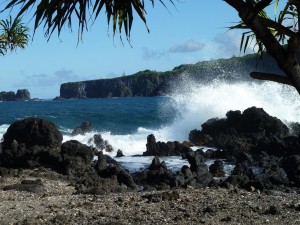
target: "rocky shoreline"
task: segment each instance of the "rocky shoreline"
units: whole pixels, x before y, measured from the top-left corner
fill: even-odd
[[[23,192],[12,190],[0,191],[1,204],[0,209],[0,224],[120,224],[200,224],[298,224],[300,216],[300,202],[299,191],[289,188],[283,191],[268,191],[260,193],[256,191],[251,192],[234,187],[224,188],[199,188],[188,187],[184,189],[157,191],[112,193],[108,195],[86,195],[76,194],[75,188],[59,174],[45,169],[38,169],[34,170],[25,170],[17,177],[1,178],[1,189],[6,185],[13,185],[25,180],[42,180],[43,191],[41,193]]]
[[[224,119],[212,119],[203,124],[201,130],[192,130],[189,136],[190,142],[156,142],[154,135],[148,135],[145,156],[153,156],[153,160],[148,170],[130,173],[112,158],[96,149],[73,140],[62,143],[62,136],[53,123],[36,118],[30,118],[12,123],[4,136],[0,151],[0,197],[1,203],[0,224],[224,224],[269,224],[299,223],[300,207],[300,125],[295,123],[289,128],[280,120],[267,114],[263,109],[252,107],[243,111],[229,111]],[[189,163],[176,172],[169,170],[164,162],[158,157],[175,155],[185,158]],[[236,166],[229,177],[224,177],[223,160],[232,162]],[[198,145],[215,146],[217,150],[204,151],[200,148],[194,152],[190,147],[194,144]],[[95,136],[93,140],[97,146],[107,150],[109,145],[99,136]],[[76,132],[84,132],[91,124],[85,123],[76,128]],[[208,159],[215,159],[214,163],[209,167],[204,163]]]

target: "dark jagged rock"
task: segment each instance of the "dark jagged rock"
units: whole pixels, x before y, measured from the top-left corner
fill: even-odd
[[[101,151],[100,154],[98,152],[98,159],[95,168],[100,177],[105,178],[116,177],[119,184],[123,184],[130,188],[134,189],[137,187],[130,173],[121,166],[114,160],[113,160],[108,156],[104,155]]]
[[[143,156],[185,156],[188,152],[192,151],[189,147],[176,141],[174,142],[166,142],[168,143],[162,142],[156,142],[155,136],[152,134],[147,137],[146,152],[143,152]]]
[[[35,146],[39,146],[50,147],[54,149],[59,149],[62,142],[62,135],[53,123],[46,121],[42,119],[34,118],[27,118],[29,119],[20,120],[15,122],[9,127],[4,135],[3,144],[3,149],[7,149],[16,143],[20,145],[24,144],[27,148]]]
[[[112,152],[113,148],[112,147],[108,142],[108,141],[103,139],[101,134],[95,134],[93,137],[93,141],[97,149],[102,150],[100,151],[105,150],[107,152]]]
[[[289,126],[290,130],[289,132],[291,136],[293,136],[300,137],[300,123],[296,122],[292,123],[290,123]]]
[[[204,161],[204,158],[199,154],[195,152],[189,152],[187,155],[187,159],[190,164],[190,168],[192,172],[194,172],[196,175],[196,181],[199,186],[204,187],[208,185],[209,183],[213,178],[212,174],[209,171],[207,166]]]
[[[224,166],[222,161],[220,160],[215,160],[213,164],[209,166],[209,172],[215,177],[224,177],[225,175]]]
[[[261,139],[257,145],[251,149],[252,154],[257,154],[261,151],[263,151],[267,153],[268,154],[273,155],[279,157],[286,157],[294,155],[299,155],[300,153],[300,138],[299,138],[295,136],[290,136],[282,139],[276,138],[267,138]]]
[[[123,157],[124,156],[123,152],[119,149],[117,151],[116,157]]]
[[[26,119],[14,122],[8,129],[4,136],[4,140],[2,144],[3,147],[1,156],[0,161],[3,166],[10,168],[32,168],[37,167],[43,165],[48,166],[52,168],[57,168],[59,163],[61,159],[60,154],[60,147],[62,140],[62,135],[57,129],[54,124],[44,120],[35,118]]]
[[[283,159],[282,162],[282,166],[284,169],[290,181],[294,183],[296,186],[300,187],[300,156],[298,155],[294,155]]]
[[[79,126],[73,129],[75,130],[72,131],[72,135],[83,135],[89,132],[91,132],[92,128],[92,124],[90,122],[86,121],[84,122]]]
[[[289,132],[288,127],[278,119],[269,115],[261,108],[252,107],[247,109],[242,113],[239,111],[228,111],[225,118],[221,119],[211,119],[204,123],[201,131],[194,130],[190,132],[191,142],[196,141],[209,146],[213,146],[224,150],[228,158],[233,157],[239,157],[240,152],[250,152],[251,149],[256,147],[261,142],[270,142],[270,140],[282,139],[287,137]]]

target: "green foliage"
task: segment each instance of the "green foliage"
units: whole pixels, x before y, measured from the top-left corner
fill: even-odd
[[[83,32],[87,28],[88,22],[94,22],[98,17],[101,11],[105,10],[107,18],[108,25],[112,24],[113,34],[114,36],[117,30],[120,32],[120,37],[121,39],[122,28],[125,33],[127,39],[129,40],[132,26],[134,13],[136,13],[141,20],[145,23],[147,29],[146,19],[145,15],[146,13],[144,0],[83,0],[85,1],[77,0],[40,0],[42,1],[34,0],[9,0],[4,10],[8,10],[16,6],[20,6],[18,17],[33,9],[35,21],[34,27],[35,31],[42,23],[45,30],[45,35],[50,38],[55,29],[59,36],[63,27],[67,24],[71,28],[74,19],[78,24],[79,27],[78,34],[81,40]],[[161,3],[165,6],[164,0],[156,0]],[[155,0],[149,0],[154,7]],[[170,2],[173,4],[173,0],[167,0]]]
[[[258,16],[262,18],[266,21],[269,21],[269,25],[268,28],[271,33],[280,43],[285,44],[289,37],[286,32],[288,28],[292,31],[298,31],[298,14],[295,7],[294,7],[287,2],[282,10],[281,9],[277,17],[276,15],[278,11],[279,0],[274,0],[274,20],[271,19],[264,9],[258,12]],[[262,42],[246,24],[242,20],[238,24],[230,27],[229,28],[230,30],[234,29],[245,30],[247,31],[243,32],[240,44],[240,51],[245,52],[249,45],[254,42],[254,46],[253,51],[257,46],[257,53],[262,56],[266,49]],[[260,0],[255,0],[256,4],[260,2]],[[289,24],[288,26],[285,24]],[[281,27],[280,29],[277,27]]]
[[[9,51],[13,51],[19,48],[23,49],[28,44],[29,36],[28,31],[29,33],[29,29],[22,23],[20,18],[17,18],[13,20],[12,17],[8,17],[10,18],[5,20],[0,20],[0,55],[4,55]]]

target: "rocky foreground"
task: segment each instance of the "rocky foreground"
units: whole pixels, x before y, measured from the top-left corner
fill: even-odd
[[[289,127],[278,119],[269,115],[262,109],[253,107],[243,111],[229,111],[224,119],[212,119],[203,124],[201,130],[192,130],[189,136],[190,142],[183,143],[175,142],[157,142],[153,134],[147,137],[146,151],[142,155],[153,156],[152,162],[147,170],[130,173],[112,158],[104,154],[102,150],[113,150],[97,133],[91,141],[96,148],[73,140],[62,143],[62,135],[52,123],[36,118],[29,118],[15,122],[8,129],[0,146],[0,224],[204,224],[300,224],[300,124],[294,124]],[[188,165],[184,165],[180,171],[171,171],[158,156],[180,156],[188,160]],[[225,177],[223,161],[231,162],[235,167],[229,176]],[[195,151],[189,147],[194,144],[210,146],[218,148],[204,152],[201,148]],[[89,132],[90,124],[85,123],[74,129],[75,133]],[[204,162],[208,159],[216,160],[209,168]],[[119,150],[118,156],[122,156]]]
[[[248,191],[236,188],[232,186],[228,188],[205,188],[197,189],[190,187],[184,189],[144,192],[132,192],[112,193],[108,195],[81,195],[75,194],[75,188],[62,175],[42,168],[33,170],[24,170],[15,177],[1,178],[0,189],[0,224],[119,224],[234,224],[300,224],[300,199],[299,190],[288,188],[281,191],[269,191],[262,193],[255,191]],[[19,190],[10,190],[11,185],[18,184]],[[21,191],[21,182],[27,191]]]

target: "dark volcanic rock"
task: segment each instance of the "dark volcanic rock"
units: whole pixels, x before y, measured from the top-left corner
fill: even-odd
[[[300,187],[300,157],[299,155],[295,155],[283,159],[282,164],[283,167],[290,181],[292,181],[296,186]]]
[[[30,168],[37,167],[42,165],[51,167],[52,168],[57,168],[58,164],[61,160],[60,151],[60,147],[62,140],[62,135],[57,129],[54,124],[44,120],[35,118],[26,119],[14,122],[8,129],[4,136],[4,140],[2,144],[2,154],[0,159],[1,165],[10,168]]]
[[[29,119],[20,120],[15,122],[9,127],[4,135],[3,145],[3,149],[7,149],[11,147],[17,142],[19,145],[23,144],[27,148],[35,146],[39,146],[50,147],[54,149],[59,149],[62,142],[62,135],[53,123],[46,121],[42,119],[34,118],[27,118]]]
[[[79,126],[73,129],[75,130],[72,131],[72,135],[83,135],[92,130],[92,124],[90,122],[86,121],[84,122]]]
[[[62,163],[62,171],[63,173],[72,177],[76,176],[77,175],[79,171],[83,171],[87,169],[90,169],[94,155],[96,150],[79,142],[75,140],[65,142],[61,147]]]
[[[295,136],[290,136],[282,139],[276,138],[267,138],[261,139],[257,145],[251,149],[252,154],[257,154],[262,151],[266,152],[267,154],[272,155],[279,157],[286,157],[294,155],[299,155],[300,153],[300,138]]]
[[[215,160],[213,164],[209,166],[209,172],[215,177],[224,177],[225,175],[223,162],[220,160]]]
[[[116,157],[123,157],[124,156],[123,152],[119,149],[117,151]]]
[[[247,109],[242,113],[239,111],[229,111],[226,115],[227,118],[219,119],[211,119],[204,123],[201,131],[193,130],[190,134],[190,141],[204,144],[210,146],[212,146],[223,149],[227,156],[227,158],[236,157],[242,152],[250,152],[251,149],[256,147],[261,142],[269,142],[268,140],[282,139],[288,136],[289,131],[286,125],[284,124],[278,119],[269,115],[261,108],[252,107]]]
[[[97,149],[102,150],[100,151],[105,150],[107,152],[111,152],[113,150],[112,146],[108,143],[108,141],[103,139],[101,134],[96,134],[92,137],[94,138],[90,141],[93,141]]]
[[[207,166],[204,161],[204,159],[201,155],[196,152],[191,152],[187,154],[187,159],[191,166],[190,167],[191,171],[195,173],[196,175],[196,180],[198,185],[202,187],[204,187],[208,185],[209,183],[213,178],[212,174],[209,171]]]
[[[162,142],[156,142],[155,136],[152,134],[147,137],[146,152],[143,152],[143,156],[185,156],[188,152],[192,151],[189,146],[182,144],[176,141],[174,142],[166,142],[168,143]]]

